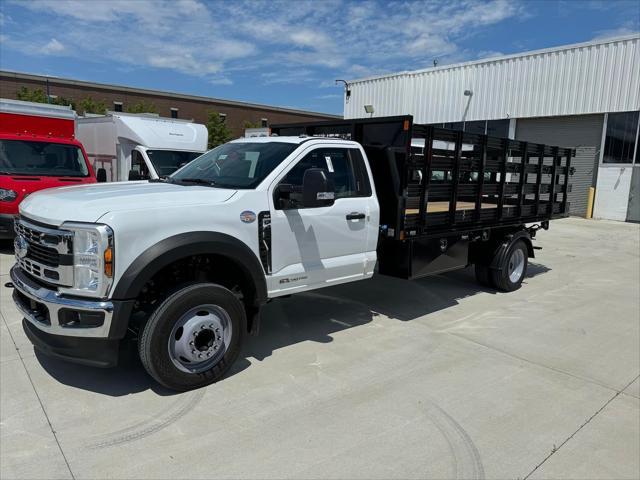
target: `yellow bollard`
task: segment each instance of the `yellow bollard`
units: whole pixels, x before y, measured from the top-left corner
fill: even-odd
[[[588,197],[588,201],[586,217],[587,219],[591,219],[592,217],[593,211],[593,207],[595,195],[595,188],[593,187],[589,187]]]

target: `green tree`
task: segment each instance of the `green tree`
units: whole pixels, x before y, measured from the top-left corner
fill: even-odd
[[[38,88],[31,90],[25,87],[22,87],[15,93],[18,100],[40,103],[48,103],[56,105],[69,105],[75,110],[75,103],[72,99],[68,99],[64,97],[58,96],[47,99],[47,96],[43,89]]]
[[[232,132],[218,112],[212,111],[208,111],[208,119],[206,124],[208,131],[208,148],[210,149],[227,142],[232,139]]]
[[[261,122],[259,121],[252,122],[247,120],[245,120],[243,124],[244,128],[244,129],[255,128],[261,128]]]
[[[16,92],[16,96],[18,100],[34,102],[41,103],[48,103],[46,93],[41,89],[37,89],[31,90],[25,87],[21,87],[19,91]]]
[[[156,106],[151,102],[147,103],[147,102],[143,100],[133,105],[127,107],[127,113],[157,113]]]
[[[90,95],[81,101],[79,105],[82,112],[84,114],[90,113],[95,114],[106,114],[106,105],[104,101],[98,101],[94,100]]]

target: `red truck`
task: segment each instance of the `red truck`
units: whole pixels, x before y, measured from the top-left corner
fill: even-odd
[[[76,123],[76,113],[68,106],[61,106],[4,99],[0,99],[0,239],[12,238],[14,217],[18,214],[18,205],[28,195],[36,191],[48,188],[81,184],[96,183],[96,178],[82,145],[75,137]]]

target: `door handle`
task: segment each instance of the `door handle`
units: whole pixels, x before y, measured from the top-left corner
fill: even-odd
[[[358,220],[363,219],[367,216],[363,213],[357,212],[352,212],[346,215],[346,217],[347,220]]]

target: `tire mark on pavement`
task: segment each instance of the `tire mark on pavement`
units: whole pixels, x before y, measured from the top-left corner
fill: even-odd
[[[98,437],[87,446],[91,449],[98,449],[108,447],[116,446],[136,441],[156,433],[164,429],[177,421],[194,409],[204,396],[206,391],[205,389],[200,389],[190,393],[182,395],[182,398],[174,403],[151,419],[140,422],[137,424]]]
[[[464,428],[450,415],[443,409],[433,401],[428,400],[428,405],[425,413],[429,421],[434,424],[441,433],[447,443],[452,456],[452,477],[457,479],[472,480],[483,480],[485,477],[484,467],[478,450],[473,441]]]

